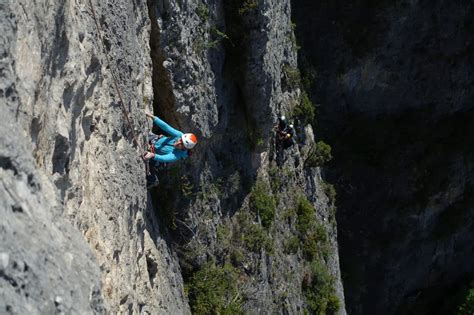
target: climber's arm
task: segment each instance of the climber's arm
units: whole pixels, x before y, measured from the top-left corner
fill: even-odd
[[[167,153],[169,154],[161,155],[155,154],[153,158],[155,160],[153,161],[167,163],[178,161],[181,158],[172,153]]]
[[[153,119],[154,124],[161,128],[162,130],[168,134],[173,137],[180,137],[184,134],[182,132],[172,127],[164,121],[158,117],[151,114],[152,113],[146,112],[147,117]]]
[[[171,136],[176,137],[180,137],[184,134],[182,132],[172,127],[168,124],[159,118],[160,117],[155,116],[153,119],[154,124],[161,128],[162,130]]]

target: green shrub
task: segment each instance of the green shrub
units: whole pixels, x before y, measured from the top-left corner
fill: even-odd
[[[298,105],[294,107],[293,112],[293,116],[297,117],[307,124],[312,123],[315,117],[315,108],[309,97],[307,93],[303,90],[301,94],[300,99]]]
[[[285,253],[290,254],[296,254],[298,251],[300,245],[300,241],[298,237],[297,236],[293,236],[284,241],[284,249]]]
[[[305,166],[310,167],[316,167],[324,165],[324,164],[332,159],[331,148],[330,146],[323,141],[319,141],[312,147],[305,162]]]
[[[228,264],[222,267],[216,266],[211,263],[206,263],[191,277],[190,281],[187,285],[187,289],[189,296],[190,304],[193,314],[242,314],[241,303],[241,299],[239,299],[239,293],[237,285],[238,274],[235,268]]]
[[[324,228],[321,224],[316,224],[313,231],[312,229],[308,235],[304,237],[303,246],[303,253],[307,260],[311,261],[317,258],[319,252],[324,256],[328,256],[328,249],[327,247],[328,241],[326,232]]]
[[[239,192],[241,185],[242,187],[241,180],[240,172],[236,171],[228,177],[227,182],[228,189],[230,194],[234,194],[238,192]]]
[[[240,230],[242,230],[248,225],[252,223],[251,217],[249,213],[244,211],[241,211],[236,214],[237,220],[240,226]]]
[[[231,230],[229,226],[224,223],[218,226],[216,231],[217,241],[219,243],[219,247],[225,250],[226,249],[230,247],[231,243]]]
[[[195,271],[195,267],[198,262],[198,257],[201,257],[205,255],[207,250],[206,246],[197,239],[194,239],[184,246],[177,248],[177,253],[179,258],[179,262],[183,276],[186,278],[192,275]]]
[[[293,49],[297,51],[298,50],[302,47],[298,45],[295,34],[296,27],[296,23],[290,22],[291,31],[288,36],[291,43]]]
[[[303,195],[298,198],[297,210],[296,208],[297,220],[297,230],[301,238],[304,238],[309,230],[315,225],[315,210],[313,206]]]
[[[210,31],[211,37],[208,41],[206,41],[201,38],[196,39],[192,45],[193,49],[196,53],[200,55],[204,50],[211,49],[219,49],[223,47],[221,44],[222,44],[224,40],[229,40],[230,42],[230,39],[227,34],[221,31],[217,28],[215,27],[211,27]]]
[[[471,288],[468,293],[464,302],[459,308],[458,315],[470,315],[474,314],[474,288]]]
[[[262,137],[258,137],[255,141],[255,146],[256,148],[260,148],[264,146],[265,142],[263,138]]]
[[[258,180],[255,184],[252,190],[250,198],[250,208],[260,217],[262,224],[265,228],[269,228],[274,220],[276,204],[274,196],[271,194],[271,190],[268,184],[260,180]]]
[[[302,245],[301,245],[304,257],[309,261],[311,261],[318,258],[318,254],[320,254],[324,257],[328,257],[330,253],[330,248],[329,241],[326,230],[323,225],[318,222],[316,218],[316,212],[312,204],[304,196],[300,196],[298,200],[297,209],[297,215],[296,226]]]
[[[202,21],[207,21],[209,17],[209,11],[208,7],[204,4],[203,3],[199,3],[198,6],[195,11],[198,16],[199,16]]]
[[[282,178],[280,170],[276,165],[272,165],[268,170],[268,174],[270,178],[270,182],[271,190],[274,192],[278,192],[282,186]]]
[[[246,247],[253,252],[258,253],[263,249],[270,254],[274,253],[273,252],[273,243],[271,239],[261,225],[252,223],[243,233],[243,241]]]
[[[239,226],[235,234],[235,239],[248,249],[258,254],[264,248],[269,254],[273,254],[273,242],[265,230],[260,224],[254,223],[249,214],[249,213],[242,212],[237,215]]]
[[[238,11],[239,15],[243,15],[252,11],[256,9],[258,5],[258,0],[243,0],[242,6],[240,7]]]
[[[301,75],[299,69],[297,68],[292,67],[287,64],[284,64],[282,68],[287,87],[291,89],[295,89],[300,87],[301,83]]]
[[[183,175],[182,177],[181,175],[180,188],[181,192],[184,197],[190,199],[193,195],[194,186],[193,185],[187,176]]]
[[[325,182],[323,182],[323,189],[325,193],[329,200],[330,205],[331,204],[334,204],[336,200],[336,196],[337,194],[335,188],[332,184]]]
[[[318,261],[313,261],[311,265],[311,277],[303,282],[303,290],[309,310],[313,313],[318,314],[325,314],[339,311],[340,303],[335,293],[334,284],[334,279],[330,274],[326,266]]]
[[[297,200],[296,213],[297,215],[296,226],[301,242],[301,247],[305,260],[310,261],[311,271],[310,275],[305,276],[303,280],[303,289],[308,307],[309,313],[318,314],[335,313],[339,308],[339,301],[334,292],[334,281],[326,266],[322,263],[323,259],[327,259],[331,253],[331,247],[326,229],[322,224],[317,221],[316,215],[316,211],[312,204],[307,200],[305,196],[301,195]]]
[[[314,237],[319,241],[323,243],[327,243],[329,241],[328,236],[326,232],[326,230],[322,224],[317,224],[314,230],[311,234],[314,234]]]
[[[211,26],[210,32],[212,36],[213,40],[207,44],[207,48],[212,48],[216,49],[218,48],[220,43],[225,40],[230,40],[230,39],[227,34],[218,29],[217,27],[213,26],[212,28]]]
[[[293,208],[288,208],[282,215],[282,219],[288,223],[290,225],[293,220],[293,218],[296,218],[296,210]]]
[[[237,248],[234,248],[231,253],[230,258],[233,265],[237,267],[242,265],[243,262],[245,257],[241,250]]]
[[[338,297],[334,294],[330,294],[327,300],[327,310],[331,312],[331,313],[335,313],[339,310],[340,306],[340,301]]]

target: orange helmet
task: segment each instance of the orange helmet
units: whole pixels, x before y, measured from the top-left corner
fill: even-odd
[[[197,138],[194,134],[190,133],[186,133],[181,136],[181,138],[185,148],[188,149],[192,149],[197,143]]]

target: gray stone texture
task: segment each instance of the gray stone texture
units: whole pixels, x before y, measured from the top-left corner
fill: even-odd
[[[4,107],[0,108],[3,121],[0,125],[0,198],[1,202],[0,209],[1,220],[0,229],[0,314],[80,314],[103,313],[105,309],[101,295],[100,270],[90,249],[81,235],[62,214],[62,208],[57,191],[49,179],[43,174],[35,169],[35,163],[32,157],[29,146],[19,132],[20,128],[11,112]]]
[[[245,249],[242,267],[242,292],[244,299],[244,312],[249,314],[302,313],[305,306],[301,285],[306,266],[302,253],[288,254],[284,252],[284,242],[294,234],[294,217],[289,224],[284,214],[295,206],[296,193],[304,193],[318,210],[318,218],[330,234],[331,254],[327,264],[335,279],[337,294],[341,302],[340,314],[345,314],[343,289],[340,277],[335,225],[329,223],[329,205],[322,188],[320,170],[304,168],[304,160],[314,139],[311,127],[299,125],[300,144],[284,152],[276,150],[272,128],[279,113],[289,114],[299,99],[300,89],[283,87],[284,67],[297,68],[295,45],[292,40],[293,33],[290,17],[290,1],[258,1],[256,7],[243,14],[237,13],[242,4],[238,1],[182,1],[157,1],[153,7],[160,36],[155,37],[160,43],[154,64],[169,83],[154,91],[156,95],[170,95],[156,100],[155,109],[157,113],[183,130],[197,132],[201,142],[189,160],[176,167],[191,185],[187,196],[177,192],[179,186],[169,186],[165,201],[174,200],[170,208],[176,210],[175,226],[171,232],[172,237],[179,245],[181,264],[195,268],[207,260],[224,261],[229,249],[220,244],[216,232],[223,226],[236,226],[238,213],[249,212],[249,193],[257,178],[266,182],[275,181],[269,175],[270,169],[277,170],[277,177],[283,184],[275,194],[278,200],[275,222],[269,233],[275,248],[274,253],[253,253]],[[161,175],[169,180],[173,173],[168,170]],[[216,29],[225,34],[228,38],[219,35]],[[203,14],[202,7],[209,9]]]
[[[8,292],[16,292],[18,299],[9,296],[5,302],[12,303],[19,313],[48,313],[56,303],[60,311],[81,313],[106,310],[112,313],[124,312],[143,313],[189,313],[178,266],[154,223],[154,215],[147,201],[144,165],[140,158],[140,149],[134,146],[130,127],[124,118],[112,79],[112,70],[116,76],[138,140],[142,144],[148,127],[143,112],[152,100],[151,63],[148,41],[150,28],[146,3],[142,1],[93,1],[103,32],[105,49],[101,44],[88,1],[4,1],[1,5],[2,57],[0,82],[3,118],[2,126],[15,134],[15,145],[24,149],[4,155],[7,162],[16,166],[18,175],[12,175],[8,168],[1,171],[9,176],[1,177],[5,189],[14,195],[5,201],[2,237],[2,252],[5,245],[11,260],[2,278],[2,286],[7,285]],[[27,178],[35,167],[41,179],[41,189],[28,183]],[[2,151],[9,152],[13,145],[2,138]],[[85,239],[94,254],[92,258],[81,239]],[[72,233],[70,223],[82,234],[82,238]],[[42,278],[52,280],[35,282],[33,277]],[[31,296],[24,305],[25,291]],[[27,156],[24,166],[19,156]],[[113,63],[107,65],[106,53]],[[19,172],[24,167],[32,170]],[[56,206],[53,196],[58,198]]]
[[[24,313],[120,313],[189,314],[190,310],[184,291],[182,270],[186,269],[184,253],[193,252],[193,268],[208,260],[222,261],[225,251],[217,236],[218,225],[237,222],[236,214],[249,211],[249,194],[257,178],[270,184],[277,176],[281,183],[272,193],[277,197],[277,212],[269,236],[274,246],[274,253],[244,251],[240,277],[245,313],[271,314],[275,313],[298,314],[306,307],[301,284],[308,267],[301,250],[293,254],[284,253],[285,240],[295,234],[295,218],[287,218],[287,212],[295,206],[297,194],[304,194],[317,209],[317,218],[330,236],[330,254],[325,262],[335,280],[336,293],[341,303],[339,314],[345,314],[343,292],[340,277],[335,222],[330,222],[330,208],[319,169],[303,167],[314,138],[312,127],[298,123],[299,144],[283,152],[276,149],[272,129],[279,113],[290,114],[299,99],[301,89],[283,84],[285,66],[296,70],[297,64],[289,1],[264,0],[244,13],[238,13],[240,1],[92,1],[103,33],[103,43],[97,30],[89,1],[21,1],[6,1],[1,4],[0,86],[2,113],[0,159],[2,210],[0,260],[1,312]],[[156,113],[181,130],[195,132],[201,140],[190,158],[163,171],[158,190],[148,195],[145,187],[145,168],[140,156],[149,125],[143,113],[152,101]],[[117,79],[131,123],[125,120],[112,75]],[[192,191],[188,196],[183,196],[184,187]]]

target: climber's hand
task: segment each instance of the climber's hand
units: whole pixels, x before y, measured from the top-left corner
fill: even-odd
[[[146,152],[144,156],[145,161],[146,160],[153,159],[155,155],[154,153],[150,152]]]
[[[153,119],[154,117],[154,115],[148,111],[145,111],[145,115],[148,117]]]

